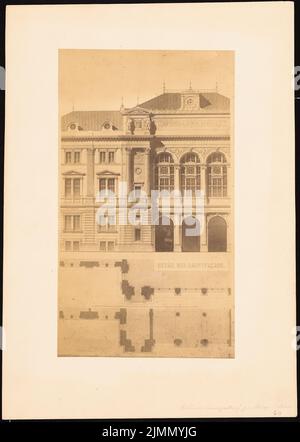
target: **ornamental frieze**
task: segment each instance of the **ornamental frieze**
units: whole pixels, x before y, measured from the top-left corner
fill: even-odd
[[[219,129],[225,129],[230,130],[230,122],[228,118],[185,118],[156,118],[155,120],[158,132],[161,128],[163,130],[166,128],[183,128],[190,129],[196,128]]]

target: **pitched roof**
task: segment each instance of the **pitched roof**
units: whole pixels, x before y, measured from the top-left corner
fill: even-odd
[[[122,130],[122,116],[120,111],[73,111],[69,113],[62,116],[61,121],[61,130],[66,131],[69,124],[73,122],[78,124],[81,129],[85,131],[96,131],[101,129],[103,125],[106,121],[112,122],[114,130]]]
[[[103,125],[107,121],[111,122],[114,130],[122,130],[122,115],[120,111],[73,111],[62,116],[61,121],[61,130],[66,131],[70,123],[77,123],[81,130],[88,131],[100,131]],[[139,108],[143,108],[150,111],[175,111],[181,109],[181,92],[166,92],[143,103],[138,106]],[[214,113],[228,113],[230,110],[230,99],[216,92],[207,92],[205,93],[199,93],[200,99],[200,104],[201,112]]]
[[[164,93],[151,99],[141,104],[139,104],[139,107],[151,110],[176,110],[180,108],[181,106],[181,94],[179,93]]]
[[[139,107],[144,108],[150,110],[176,110],[180,109],[181,105],[181,93],[177,92],[167,92],[162,94],[139,105]],[[230,99],[216,92],[207,92],[205,93],[199,93],[200,99],[200,106],[202,111],[208,112],[229,112],[230,108]]]

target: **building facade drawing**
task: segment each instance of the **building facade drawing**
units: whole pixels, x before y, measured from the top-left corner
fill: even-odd
[[[230,100],[216,90],[204,91],[191,88],[186,90],[170,91],[164,89],[162,94],[131,108],[122,107],[117,111],[72,111],[61,118],[60,198],[60,250],[66,252],[229,252],[232,248],[231,198],[232,194],[231,141],[231,119]],[[118,221],[112,222],[109,216],[103,226],[96,222],[96,215],[100,204],[96,201],[98,192],[106,189],[117,193],[121,182],[127,183],[128,192],[134,190],[137,198],[142,190],[151,198],[151,190],[183,191],[202,191],[204,196],[204,210],[199,235],[187,236],[187,227],[199,222],[192,214],[188,217],[183,216],[179,224],[174,222],[174,212],[173,207],[167,215],[159,210],[157,223],[119,225]],[[120,207],[118,199],[117,214]]]
[[[62,50],[60,60],[60,103],[61,109],[59,151],[59,261],[58,284],[58,356],[234,358],[234,313],[234,276],[233,175],[234,166],[233,143],[233,53],[229,51],[190,51],[110,51]],[[161,93],[155,92],[164,77],[172,84],[182,88],[189,75],[195,80],[199,76],[208,84],[220,83],[213,89],[197,89],[190,83],[187,89],[166,89],[164,81]],[[133,100],[137,90],[143,90],[149,99]],[[155,66],[159,72],[153,71],[154,85],[146,81],[152,71],[149,66]],[[118,105],[121,94],[129,105]],[[68,114],[73,98],[78,104]],[[118,71],[119,56],[124,60]]]

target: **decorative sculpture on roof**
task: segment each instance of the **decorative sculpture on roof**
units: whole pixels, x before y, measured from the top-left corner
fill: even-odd
[[[130,131],[133,136],[135,129],[135,124],[133,119],[131,119],[129,129],[130,127]]]
[[[153,119],[153,114],[149,114],[149,129],[150,135],[155,135],[157,128],[157,127]]]

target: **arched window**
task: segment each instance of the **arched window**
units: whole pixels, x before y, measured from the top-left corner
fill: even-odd
[[[227,197],[227,171],[226,158],[224,154],[219,152],[215,152],[210,155],[207,160],[207,173],[208,195],[210,197]]]
[[[199,158],[197,154],[190,152],[183,156],[181,160],[180,175],[180,186],[182,192],[186,190],[191,190],[195,193],[195,190],[200,190],[200,169]]]
[[[225,219],[220,216],[215,216],[211,218],[208,224],[208,252],[226,252],[227,248],[227,225]]]
[[[155,176],[155,182],[157,190],[166,190],[170,191],[174,190],[174,164],[172,156],[168,152],[163,152],[158,155],[156,159]]]

